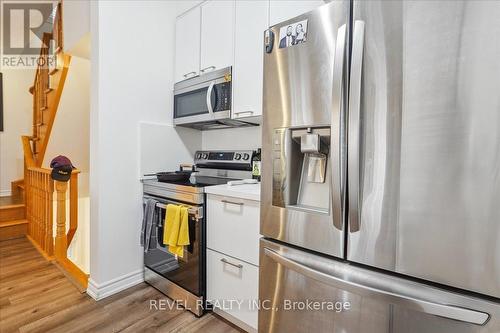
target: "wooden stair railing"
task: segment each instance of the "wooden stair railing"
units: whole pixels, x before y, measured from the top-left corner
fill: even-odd
[[[62,5],[59,1],[55,14],[52,33],[44,33],[33,86],[29,90],[33,95],[33,128],[31,136],[22,136],[22,143],[25,164],[24,173],[24,180],[26,215],[29,224],[28,229],[28,238],[42,255],[47,259],[55,263],[75,282],[84,290],[87,286],[88,275],[81,271],[67,256],[68,248],[71,244],[78,226],[78,170],[73,170],[69,183],[54,181],[51,177],[51,170],[42,167],[45,154],[69,67],[71,56],[63,52],[62,15]],[[54,69],[50,70],[49,61],[50,42],[54,43],[56,63]],[[66,228],[66,206],[69,199],[69,228]],[[56,196],[57,208],[54,216],[54,192]]]
[[[26,200],[28,227],[28,238],[42,254],[48,260],[52,260],[54,251],[53,230],[53,199],[54,183],[50,176],[51,170],[35,167],[28,167],[25,174]]]
[[[33,86],[29,90],[33,95],[33,125],[32,134],[30,138],[33,158],[36,166],[40,167],[43,163],[51,132],[61,97],[69,67],[71,56],[63,52],[62,11],[62,5],[59,1],[54,16],[53,31],[50,33],[44,33]],[[54,57],[49,56],[50,50],[52,43],[54,47]]]
[[[87,286],[88,275],[83,272],[72,262],[68,259],[67,254],[68,249],[71,244],[78,226],[78,170],[73,170],[69,182],[54,181],[51,177],[51,169],[41,168],[29,165],[26,169],[25,178],[27,217],[29,223],[28,232],[28,238],[42,255],[49,261],[54,261],[70,275],[84,290]],[[66,208],[69,201],[69,226],[67,229],[66,216]],[[56,213],[54,216],[54,194],[56,194]],[[56,231],[54,236],[54,226],[56,226]]]

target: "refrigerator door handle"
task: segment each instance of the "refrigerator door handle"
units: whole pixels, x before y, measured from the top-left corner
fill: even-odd
[[[381,299],[392,304],[432,315],[438,316],[449,319],[456,320],[477,325],[484,325],[488,321],[490,317],[488,313],[451,305],[443,304],[430,300],[419,299],[402,293],[397,293],[389,288],[385,290],[369,284],[370,280],[364,281],[359,281],[360,275],[354,272],[351,277],[347,271],[339,272],[337,276],[330,273],[326,273],[297,262],[271,249],[264,247],[263,250],[265,255],[279,264],[300,274],[339,289],[355,293],[358,295]]]
[[[339,230],[343,231],[343,223],[342,208],[344,187],[342,185],[344,170],[344,160],[342,155],[343,149],[343,134],[344,126],[343,121],[345,118],[345,109],[344,105],[345,101],[344,95],[345,69],[345,62],[347,27],[345,23],[338,29],[334,59],[333,76],[333,85],[332,98],[333,106],[331,124],[331,140],[330,144],[331,150],[332,192],[332,213],[334,226]]]
[[[361,101],[362,67],[363,62],[364,44],[365,22],[358,20],[354,21],[351,70],[350,81],[349,109],[348,132],[348,166],[349,210],[349,226],[350,232],[356,232],[360,230],[360,205],[359,203],[360,197],[359,193],[360,189],[360,149]]]

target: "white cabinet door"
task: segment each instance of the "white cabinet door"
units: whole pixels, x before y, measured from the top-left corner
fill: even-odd
[[[306,0],[294,1],[274,0],[270,0],[270,26],[272,26],[283,21],[290,19],[307,12],[312,10],[326,3],[320,0]]]
[[[238,118],[258,116],[262,115],[263,64],[263,44],[264,32],[268,26],[268,11],[269,5],[268,1],[260,1],[238,0],[235,5],[235,33],[234,46],[233,89],[233,118]]]
[[[259,254],[260,202],[210,194],[207,195],[207,247],[214,250],[221,252],[251,263],[257,266],[259,261]]]
[[[201,59],[200,72],[205,73],[214,70],[224,68],[232,65],[233,55],[234,16],[234,1],[211,0],[201,5]]]
[[[255,329],[258,323],[258,311],[256,306],[258,298],[258,291],[259,269],[255,266],[215,251],[207,249],[207,298],[215,306]]]
[[[200,27],[201,11],[200,7],[196,7],[177,18],[176,24],[175,57],[175,82],[177,82],[199,75],[200,61]]]

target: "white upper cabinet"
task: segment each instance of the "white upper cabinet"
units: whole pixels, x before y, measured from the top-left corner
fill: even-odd
[[[270,0],[270,15],[269,22],[271,27],[276,24],[307,12],[312,10],[326,3],[320,0],[300,0],[294,1],[274,0]]]
[[[263,64],[263,46],[264,32],[268,26],[268,1],[237,0],[235,6],[235,20],[236,24],[235,29],[234,49],[233,86],[233,118],[238,118],[258,116],[262,115]]]
[[[201,74],[214,70],[224,68],[232,65],[233,55],[234,19],[234,1],[228,1],[215,0],[206,2],[201,5],[201,51],[200,70]]]
[[[175,83],[185,79],[199,75],[200,65],[200,29],[201,11],[200,7],[195,7],[184,14],[177,19],[176,24],[175,55]]]

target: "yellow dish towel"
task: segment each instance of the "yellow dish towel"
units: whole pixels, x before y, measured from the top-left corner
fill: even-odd
[[[188,213],[188,208],[183,206],[168,204],[166,210],[163,239],[165,245],[168,245],[168,251],[182,258],[184,254],[184,246],[189,245],[190,243],[189,236]]]

